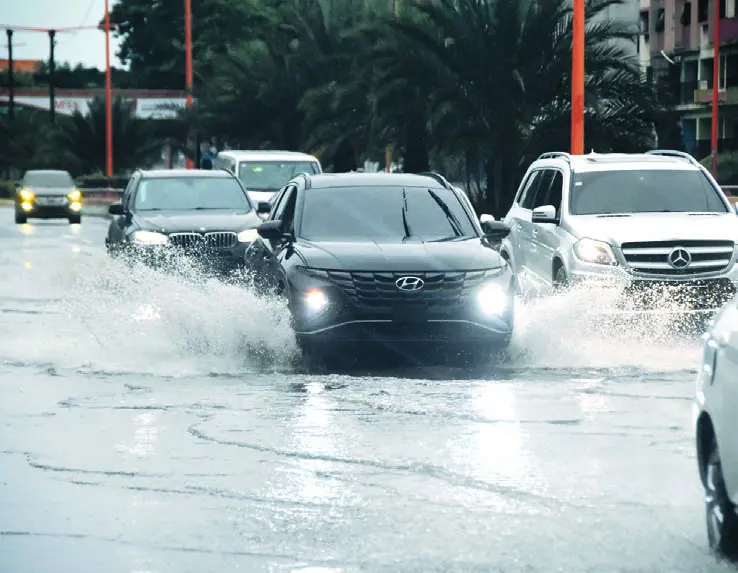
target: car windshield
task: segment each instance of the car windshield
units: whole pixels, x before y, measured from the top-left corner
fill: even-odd
[[[134,207],[138,211],[167,210],[227,210],[250,211],[252,206],[246,194],[236,180],[230,178],[200,177],[184,177],[178,178],[168,177],[147,179],[142,180],[137,189]]]
[[[315,162],[305,161],[296,162],[292,161],[274,162],[244,161],[239,163],[238,176],[245,188],[250,191],[272,191],[280,189],[297,174],[302,173],[317,174],[319,170]]]
[[[23,178],[23,185],[31,187],[49,188],[58,187],[74,187],[74,182],[69,173],[65,172],[27,172]]]
[[[675,170],[658,169],[650,170],[596,171],[574,174],[570,202],[570,212],[574,215],[629,213],[677,212],[711,212],[722,213],[727,212],[727,208],[714,188],[704,174],[696,170]]]
[[[479,236],[454,192],[447,189],[430,189],[423,187],[393,187],[312,188],[306,191],[300,234],[302,238],[313,241],[356,241],[403,242],[409,240],[435,241],[474,237]]]

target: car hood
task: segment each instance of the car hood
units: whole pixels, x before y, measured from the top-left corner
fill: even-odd
[[[679,240],[738,240],[738,217],[732,214],[705,215],[682,213],[648,213],[624,216],[608,217],[587,215],[572,217],[570,224],[574,235],[578,238],[586,237],[609,242],[610,244],[618,246],[625,242],[670,241]]]
[[[136,215],[137,221],[142,228],[168,233],[179,232],[231,231],[238,232],[245,229],[257,227],[263,222],[253,210],[247,213],[223,210],[203,211],[174,211],[147,213],[141,212]]]
[[[38,196],[65,196],[70,193],[76,189],[74,186],[60,187],[38,187],[28,186],[24,189],[27,189],[33,193]]]
[[[248,194],[250,199],[254,202],[268,202],[278,190],[258,191],[250,191],[249,189]]]
[[[504,264],[500,256],[484,239],[475,238],[469,240],[449,242],[402,242],[388,243],[366,242],[312,242],[304,241],[300,243],[300,253],[309,267],[320,269],[357,271],[416,272],[436,271],[479,270],[498,268]]]

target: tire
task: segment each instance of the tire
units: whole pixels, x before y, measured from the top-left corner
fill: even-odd
[[[559,263],[556,267],[553,279],[553,286],[554,292],[564,292],[568,289],[570,285],[568,276],[565,269],[563,265]]]
[[[23,214],[16,211],[14,216],[15,224],[26,224],[27,222],[27,216]]]
[[[69,215],[68,220],[69,224],[80,224],[81,222],[81,215]]]
[[[738,517],[735,512],[735,508],[728,495],[724,482],[720,457],[716,441],[714,437],[706,461],[704,485],[705,491],[705,513],[708,542],[710,547],[715,553],[732,561],[736,561],[738,554]]]

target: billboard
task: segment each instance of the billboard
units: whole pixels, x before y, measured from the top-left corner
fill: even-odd
[[[142,119],[167,119],[176,118],[178,110],[186,107],[186,98],[151,98],[141,97],[131,98],[135,103],[135,115]],[[57,96],[55,100],[55,109],[58,114],[71,116],[77,111],[85,116],[89,111],[89,105],[93,97],[73,97]],[[48,111],[50,107],[50,100],[48,96],[38,96],[16,95],[14,101],[16,105],[35,108]],[[9,101],[9,95],[0,95],[0,103],[6,105]]]

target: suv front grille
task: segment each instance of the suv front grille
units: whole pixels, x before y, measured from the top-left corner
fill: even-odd
[[[195,248],[228,249],[236,245],[237,241],[237,234],[233,232],[210,232],[205,234],[189,232],[183,233],[173,233],[169,235],[170,242],[175,246],[189,250]]]
[[[734,250],[734,241],[706,241],[692,240],[687,241],[629,242],[623,243],[621,247],[624,258],[630,268],[637,273],[680,276],[719,272],[727,268],[731,262]],[[677,265],[673,265],[670,261],[670,256],[676,249],[683,249],[688,255],[677,261]],[[683,264],[686,257],[688,265]]]
[[[500,271],[408,272],[374,272],[319,270],[310,269],[310,274],[323,277],[341,289],[354,304],[371,307],[394,307],[405,304],[451,308],[460,305],[468,294],[476,287],[480,286],[485,279]],[[396,281],[403,277],[417,277],[424,281],[423,289],[415,291],[403,291],[397,287]]]

